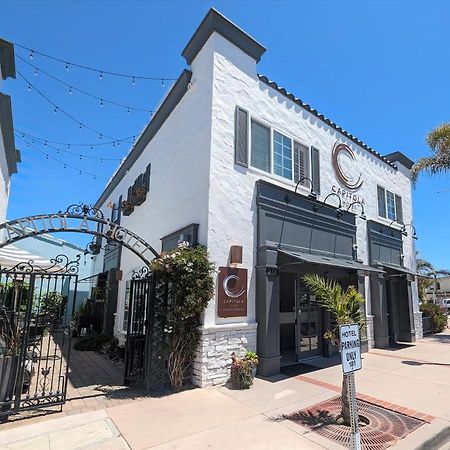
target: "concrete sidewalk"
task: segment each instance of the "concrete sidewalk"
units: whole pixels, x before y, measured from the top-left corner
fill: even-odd
[[[341,382],[341,367],[337,365],[291,378],[280,376],[266,380],[256,379],[253,387],[246,391],[231,390],[226,387],[190,390],[159,398],[145,398],[87,413],[57,418],[51,416],[37,423],[22,421],[20,426],[7,424],[0,426],[0,449],[126,449],[141,450],[149,448],[162,449],[201,449],[205,448],[224,449],[234,448],[257,449],[272,449],[276,447],[291,449],[342,449],[342,447],[302,426],[287,420],[277,420],[282,415],[300,410],[336,396]],[[421,341],[414,345],[385,350],[376,349],[364,355],[363,368],[357,375],[357,390],[360,396],[380,405],[420,418],[428,422],[394,445],[395,450],[422,448],[445,448],[446,430],[450,428],[450,332],[446,332]],[[434,444],[429,443],[434,436],[442,437]],[[315,364],[322,364],[325,360],[318,360]]]

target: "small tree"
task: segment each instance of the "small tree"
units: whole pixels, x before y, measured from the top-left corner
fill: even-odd
[[[349,324],[355,323],[359,325],[361,332],[365,327],[365,318],[361,309],[364,299],[354,286],[349,286],[345,291],[335,280],[328,280],[316,274],[308,274],[303,277],[304,283],[316,297],[318,304],[331,313],[336,324],[334,329],[325,331],[324,338],[328,340],[334,345],[340,345],[338,330],[339,326]],[[350,425],[350,409],[347,385],[347,375],[344,373],[342,383],[341,410],[341,420],[346,425]]]
[[[435,269],[433,265],[429,262],[423,259],[417,259],[417,272],[421,274],[418,278],[418,291],[420,300],[425,303],[427,302],[426,295],[426,290],[430,285],[434,284],[433,297],[436,298],[437,288],[437,281],[440,276],[450,276],[450,271],[443,269]]]

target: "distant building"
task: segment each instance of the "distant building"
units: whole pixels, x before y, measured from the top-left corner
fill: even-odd
[[[436,297],[436,301],[439,305],[445,299],[450,299],[450,276],[443,277],[439,277],[435,280],[432,278],[430,278],[431,283],[426,289],[425,294],[426,292],[426,297],[428,301],[433,301]]]
[[[15,78],[16,74],[15,68],[14,49],[13,44],[0,38],[0,224],[5,221],[10,189],[11,176],[17,172],[17,163],[20,162],[20,153],[15,147],[14,132],[12,114],[11,97],[1,92],[2,82],[8,78]]]

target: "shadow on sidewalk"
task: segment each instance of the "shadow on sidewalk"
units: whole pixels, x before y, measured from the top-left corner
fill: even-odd
[[[430,365],[441,366],[450,366],[450,364],[442,363],[437,363],[421,361],[411,360],[404,360],[406,361],[402,361],[402,363],[407,365],[414,366]]]

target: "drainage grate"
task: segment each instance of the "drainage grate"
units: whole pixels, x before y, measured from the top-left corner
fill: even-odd
[[[404,415],[357,399],[358,412],[361,418],[361,422],[360,430],[361,434],[362,448],[366,450],[383,450],[387,448],[397,440],[403,438],[426,422]],[[298,423],[325,437],[342,445],[348,447],[350,442],[350,427],[336,423],[336,418],[339,414],[341,409],[341,398],[339,396],[308,408],[285,416],[285,418]]]

